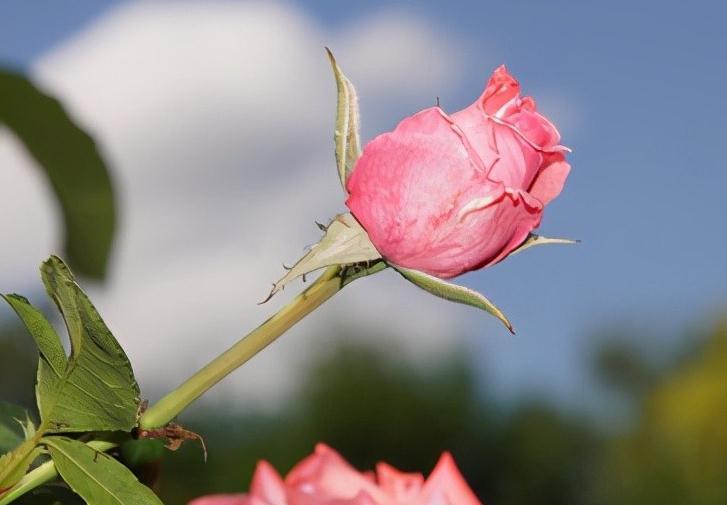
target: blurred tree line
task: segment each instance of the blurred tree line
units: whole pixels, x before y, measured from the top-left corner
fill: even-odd
[[[349,343],[322,355],[303,380],[294,401],[269,414],[240,413],[236,405],[205,408],[203,417],[185,417],[182,423],[203,434],[210,451],[208,463],[203,463],[200,448],[188,443],[178,454],[164,456],[158,485],[165,502],[175,505],[201,493],[245,491],[257,460],[269,459],[282,473],[287,471],[320,441],[328,442],[359,469],[370,469],[382,459],[404,470],[429,472],[443,449],[452,451],[461,470],[484,503],[494,505],[576,505],[661,505],[668,503],[715,505],[727,503],[727,342],[727,319],[720,321],[709,334],[690,340],[690,347],[672,354],[669,359],[651,359],[647,346],[640,351],[622,338],[611,339],[597,351],[593,368],[605,386],[621,393],[631,405],[631,416],[616,429],[587,415],[564,411],[541,400],[531,398],[506,406],[483,391],[465,355],[454,356],[434,369],[417,369],[399,360],[396,353]]]
[[[205,436],[210,459],[204,464],[200,447],[190,442],[175,454],[167,453],[158,461],[136,467],[143,478],[154,483],[167,504],[182,504],[194,496],[212,492],[238,492],[246,490],[257,460],[268,459],[283,473],[310,452],[318,440],[330,444],[359,469],[370,469],[382,459],[403,470],[429,472],[443,450],[450,450],[468,481],[486,505],[512,505],[526,503],[533,505],[662,505],[666,503],[687,503],[691,505],[722,505],[727,502],[727,337],[727,319],[723,319],[707,335],[686,339],[691,345],[665,359],[655,359],[647,346],[633,346],[623,336],[604,340],[592,365],[604,385],[620,394],[630,407],[627,421],[613,425],[530,397],[506,406],[483,390],[465,354],[452,356],[433,369],[417,368],[398,358],[396,353],[349,342],[364,342],[363,337],[342,339],[347,343],[323,353],[302,380],[294,400],[271,413],[244,412],[242,405],[207,405],[182,418],[183,425]],[[0,398],[28,406],[33,404],[32,388],[36,354],[23,330],[13,327],[0,332]],[[607,409],[614,398],[604,393],[602,401]],[[124,454],[132,461],[137,449]]]

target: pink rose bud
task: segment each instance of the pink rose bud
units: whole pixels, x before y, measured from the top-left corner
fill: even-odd
[[[520,98],[519,83],[502,66],[494,71],[482,96],[469,107],[450,116],[438,107],[429,108],[403,120],[394,131],[380,135],[367,144],[347,182],[349,196],[346,204],[367,232],[372,242],[385,259],[394,265],[422,271],[441,278],[448,278],[499,262],[519,246],[540,223],[544,207],[560,193],[571,167],[565,160],[566,147],[559,145],[560,136],[554,125],[537,112],[534,100],[529,97]]]
[[[323,504],[338,505],[439,505],[443,504],[470,505],[481,505],[461,475],[450,454],[444,453],[427,480],[420,473],[403,473],[384,463],[379,463],[375,472],[360,473],[352,467],[335,451],[323,444],[318,444],[314,453],[296,465],[284,479],[265,461],[259,463],[254,475],[249,494],[241,495],[219,495],[199,498],[188,505],[319,505]]]

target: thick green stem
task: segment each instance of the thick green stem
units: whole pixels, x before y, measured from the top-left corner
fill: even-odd
[[[343,287],[339,266],[332,266],[327,269],[315,282],[272,317],[196,373],[150,408],[141,416],[139,424],[141,428],[148,429],[164,426],[204,393],[275,340],[286,331],[336,293]],[[24,494],[55,478],[58,474],[53,461],[48,461],[27,474],[20,482],[0,498],[0,505],[7,505]],[[88,445],[99,451],[106,451],[116,446],[112,443],[98,440],[89,442]]]
[[[315,282],[276,314],[192,376],[186,381],[147,410],[140,419],[140,428],[149,429],[164,426],[204,393],[275,340],[304,317],[341,289],[340,266],[332,266],[327,269]]]

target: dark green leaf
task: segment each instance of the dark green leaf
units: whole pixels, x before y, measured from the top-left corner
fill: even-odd
[[[68,330],[71,343],[71,356],[67,359],[58,336],[46,318],[24,298],[17,295],[3,296],[23,321],[36,342],[40,352],[36,393],[43,431],[59,432],[131,430],[135,426],[139,400],[139,389],[129,362],[123,350],[108,329],[86,295],[75,282],[71,273],[59,258],[53,256],[42,265],[41,274],[47,290],[62,312]]]
[[[139,482],[132,472],[116,460],[104,453],[96,451],[83,442],[63,437],[46,437],[43,442],[47,447],[59,473],[66,483],[89,504],[97,505],[161,505],[161,501],[150,489]]]
[[[59,201],[63,214],[65,229],[65,250],[72,264],[82,274],[97,277],[103,277],[115,229],[115,204],[110,177],[105,164],[92,138],[75,124],[57,100],[40,91],[26,78],[21,75],[0,69],[0,126],[5,125],[19,138],[44,171]]]
[[[36,388],[36,395],[41,421],[47,420],[51,414],[45,411],[47,407],[45,399],[57,396],[59,387],[55,378],[65,376],[67,358],[59,338],[52,326],[47,320],[44,315],[30,304],[27,299],[19,295],[11,294],[3,297],[15,311],[23,322],[38,346],[40,357],[38,365]]]
[[[496,317],[506,326],[511,333],[514,333],[514,329],[504,313],[489,300],[481,294],[468,288],[451,283],[425,273],[392,265],[401,275],[411,282],[423,289],[437,296],[453,302],[470,305],[484,310]]]

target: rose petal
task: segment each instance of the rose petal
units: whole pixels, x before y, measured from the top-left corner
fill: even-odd
[[[497,161],[493,165],[488,175],[491,180],[503,183],[507,187],[522,189],[530,187],[543,161],[543,154],[534,148],[517,132],[505,125],[491,123],[497,150]]]
[[[543,151],[550,151],[557,147],[560,141],[560,135],[556,127],[546,118],[533,110],[528,110],[522,109],[502,119],[508,123],[514,126],[519,133],[532,145]]]
[[[481,503],[477,498],[469,487],[459,471],[450,453],[445,452],[442,456],[424,485],[420,496],[415,505],[481,505]]]
[[[520,88],[518,81],[507,71],[505,65],[502,65],[495,69],[487,84],[484,92],[478,101],[485,113],[492,116],[502,117],[507,111],[507,107],[519,96]]]
[[[491,180],[502,183],[511,188],[526,189],[531,185],[542,164],[545,153],[568,151],[565,147],[559,145],[560,135],[556,128],[547,118],[536,112],[536,102],[530,97],[519,98],[519,83],[501,66],[493,73],[482,96],[466,109],[452,114],[451,118],[462,130],[467,139],[482,160]]]
[[[378,503],[386,504],[386,496],[372,481],[357,471],[351,466],[335,451],[324,444],[318,444],[313,454],[297,464],[285,478],[285,485],[291,492],[289,496],[291,500],[295,497],[296,503],[300,503],[301,496],[316,496],[321,502],[325,499],[354,499],[363,492],[367,494]]]
[[[564,160],[564,147],[559,145],[560,136],[553,124],[536,112],[536,102],[530,97],[519,98],[519,83],[501,66],[493,73],[482,96],[466,109],[449,116],[438,108],[427,109],[402,121],[393,132],[381,135],[367,145],[348,183],[349,197],[346,203],[384,258],[393,264],[446,278],[498,262],[515,249],[540,222],[544,204],[557,195],[567,174],[563,168],[553,164],[554,160]]]
[[[518,190],[513,190],[508,188],[502,201],[490,214],[484,214],[476,217],[489,224],[491,232],[485,236],[487,240],[483,240],[480,252],[484,259],[475,268],[481,268],[497,263],[506,257],[523,242],[530,232],[539,226],[542,215],[543,206],[529,194]]]
[[[486,172],[489,172],[498,159],[498,153],[494,127],[496,124],[488,120],[484,110],[479,100],[468,107],[451,115],[451,118],[462,131],[470,144],[481,160]]]
[[[571,168],[562,155],[556,154],[551,157],[552,161],[542,168],[533,183],[528,192],[534,197],[538,199],[543,205],[546,205],[560,194]]]
[[[369,495],[364,491],[359,492],[358,494],[350,498],[341,498],[320,496],[313,494],[308,494],[296,491],[289,494],[290,505],[400,505],[393,503],[381,503],[377,502]]]
[[[423,254],[436,261],[438,250],[451,248],[446,242],[452,234],[459,209],[472,199],[486,197],[502,189],[487,179],[479,160],[448,117],[438,109],[428,109],[405,120],[392,132],[377,137],[367,145],[348,183],[349,197],[346,204],[363,227],[378,250],[385,258],[400,266],[418,268],[409,258]],[[436,275],[443,272],[462,271],[461,261],[455,260],[456,265],[443,265],[428,271]],[[462,244],[450,244],[458,248]]]
[[[401,472],[386,463],[379,463],[376,468],[379,486],[386,493],[397,503],[401,504],[413,502],[414,498],[420,493],[424,480],[423,474],[417,473],[409,473]]]
[[[260,461],[257,466],[254,474],[250,488],[250,493],[259,498],[269,505],[286,505],[286,491],[284,483],[277,471],[266,461]]]

